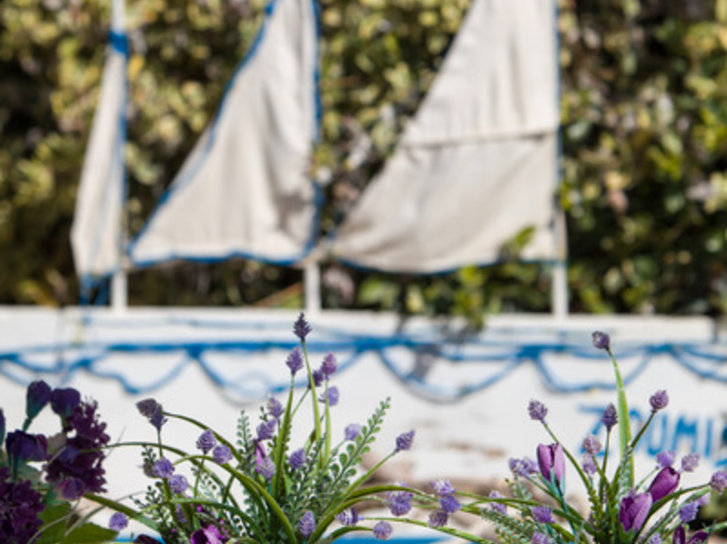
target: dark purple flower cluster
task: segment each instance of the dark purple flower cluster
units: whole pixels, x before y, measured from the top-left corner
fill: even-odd
[[[39,515],[44,508],[41,494],[32,488],[31,482],[26,480],[11,481],[9,468],[0,468],[0,542],[10,543],[14,542],[23,543],[28,542],[42,525]]]
[[[298,318],[295,322],[293,326],[293,332],[301,341],[305,341],[306,337],[312,330],[312,328],[305,318],[304,314],[300,313]]]
[[[162,426],[167,422],[167,418],[163,414],[163,407],[155,399],[149,398],[137,402],[136,406],[142,416],[146,417],[153,426],[160,432]]]
[[[409,431],[401,434],[397,437],[395,441],[396,445],[395,450],[396,452],[409,450],[411,448],[415,434],[414,429]]]

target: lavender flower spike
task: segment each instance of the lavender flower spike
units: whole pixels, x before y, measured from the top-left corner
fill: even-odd
[[[713,474],[710,480],[710,485],[712,489],[721,494],[727,487],[727,471],[719,470]]]
[[[321,365],[320,369],[324,375],[325,379],[329,379],[333,375],[337,369],[337,362],[335,356],[330,352],[325,355]]]
[[[305,449],[301,448],[292,452],[289,457],[288,460],[291,470],[295,471],[300,468],[305,464],[306,460],[306,454]]]
[[[665,467],[672,466],[675,461],[676,457],[676,452],[673,450],[663,451],[658,453],[656,457],[657,464],[660,469]]]
[[[293,332],[301,341],[305,341],[306,336],[312,331],[312,328],[305,318],[303,313],[301,312],[298,318],[295,322],[293,326]]]
[[[410,449],[412,445],[415,433],[414,429],[409,431],[401,434],[396,438],[396,445],[395,452],[406,451]]]
[[[360,518],[359,514],[356,509],[352,508],[349,510],[345,510],[335,515],[335,518],[344,526],[354,526],[359,522]]]
[[[298,529],[300,533],[303,537],[307,537],[313,533],[316,524],[314,514],[309,510],[303,514],[298,524]]]
[[[618,421],[618,416],[617,411],[613,403],[610,403],[606,408],[603,413],[601,419],[602,424],[606,427],[608,432]]]
[[[603,332],[599,331],[592,332],[592,340],[593,346],[597,349],[610,350],[610,339],[609,335]]]
[[[290,368],[291,375],[295,375],[299,370],[303,368],[304,364],[303,358],[301,353],[300,348],[296,347],[291,351],[286,360],[286,365]]]
[[[636,495],[632,494],[623,498],[620,505],[619,516],[619,520],[625,531],[637,531],[643,526],[652,504],[652,497],[648,492]]]
[[[683,523],[688,523],[695,520],[697,516],[698,506],[699,506],[696,502],[692,501],[693,502],[688,502],[680,509],[678,513],[680,518]]]
[[[498,512],[503,515],[507,514],[507,507],[504,503],[493,502],[489,504],[490,509]],[[505,498],[502,494],[496,490],[492,490],[489,494],[489,498]]]
[[[217,442],[212,431],[208,429],[203,432],[198,438],[196,442],[196,447],[206,454],[214,448],[217,444]]]
[[[555,522],[552,511],[549,507],[545,506],[535,506],[531,508],[531,513],[533,517],[537,522],[549,524]]]
[[[700,458],[699,454],[693,453],[684,456],[681,461],[681,466],[683,471],[687,472],[691,472],[695,470],[698,465]]]
[[[442,527],[446,526],[448,519],[448,514],[441,510],[435,510],[429,515],[428,522],[429,527],[435,528]]]
[[[120,512],[116,512],[109,518],[109,528],[117,532],[121,531],[126,528],[128,524],[128,520],[127,516]]]
[[[345,440],[349,441],[353,441],[360,435],[362,428],[361,424],[352,423],[347,425],[344,430],[344,434]]]
[[[539,532],[534,532],[531,541],[532,544],[550,544],[550,540],[547,535],[544,534]]]
[[[212,452],[212,456],[214,460],[218,464],[224,464],[230,461],[233,456],[231,450],[227,446],[223,445],[219,445],[214,448]]]
[[[528,407],[528,412],[531,419],[543,422],[545,422],[545,418],[548,412],[547,408],[542,402],[535,400],[530,400]]]
[[[393,527],[388,522],[384,521],[379,521],[373,528],[373,534],[376,540],[388,540],[391,536],[393,532]]]
[[[665,408],[668,404],[669,400],[667,392],[664,390],[659,390],[652,395],[649,400],[652,410],[654,413]]]
[[[159,478],[167,478],[171,477],[174,473],[175,469],[173,463],[168,459],[164,457],[160,457],[153,465],[152,470],[153,475]]]
[[[595,435],[588,435],[583,442],[583,448],[586,453],[592,456],[597,455],[600,451],[602,447],[601,443]]]

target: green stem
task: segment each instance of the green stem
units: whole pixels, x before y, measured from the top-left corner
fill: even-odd
[[[631,438],[629,411],[626,396],[624,384],[617,361],[610,348],[606,348],[611,359],[615,375],[617,386],[617,406],[619,418],[618,424],[619,426],[619,439],[621,459],[625,459]],[[626,463],[629,470],[629,486],[633,488],[634,471],[633,458],[629,458]]]

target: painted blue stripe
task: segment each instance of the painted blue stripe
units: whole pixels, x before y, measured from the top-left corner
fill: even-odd
[[[127,253],[136,267],[143,268],[170,261],[179,260],[202,263],[214,263],[236,258],[243,258],[280,266],[289,266],[297,263],[308,255],[316,245],[320,228],[320,215],[323,203],[323,192],[318,183],[311,179],[311,183],[314,193],[314,212],[308,240],[305,244],[301,252],[284,258],[276,259],[257,254],[250,251],[239,250],[216,256],[193,255],[172,253],[160,258],[142,260],[133,258],[133,249],[150,228],[156,216],[170,201],[175,193],[189,184],[207,159],[216,140],[219,121],[227,105],[229,94],[236,80],[256,55],[263,40],[268,26],[279,1],[292,1],[290,0],[271,0],[264,9],[265,17],[257,34],[249,50],[237,67],[233,75],[227,83],[220,102],[209,128],[210,134],[207,144],[195,163],[185,175],[177,179],[163,194],[154,210],[142,228],[127,246]],[[318,137],[321,118],[321,104],[318,81],[319,77],[319,69],[316,62],[314,77],[315,81],[315,114],[314,132],[311,136],[311,144]],[[317,30],[319,28],[317,7],[315,0],[310,0],[310,5],[315,17]]]

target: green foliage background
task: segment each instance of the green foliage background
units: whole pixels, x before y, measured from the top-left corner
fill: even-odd
[[[722,315],[727,303],[727,0],[681,2],[656,0],[559,0],[558,30],[561,44],[563,180],[560,195],[568,225],[570,306],[573,312],[618,312]],[[0,304],[73,304],[79,298],[68,238],[83,151],[98,94],[109,19],[109,0],[3,0],[0,4],[0,255]],[[402,128],[423,97],[469,5],[469,0],[321,0],[323,133],[311,170],[325,186],[324,232],[340,220],[393,149]],[[137,0],[127,2],[131,49],[128,163],[130,178],[129,221],[132,234],[138,230],[213,113],[225,85],[259,26],[264,0]],[[485,268],[469,267],[449,275],[420,278],[365,273],[328,263],[324,266],[325,304],[330,307],[395,309],[404,313],[457,314],[477,319],[485,311],[549,311],[550,281],[547,267],[512,263]],[[300,271],[239,261],[213,265],[186,264],[133,273],[129,279],[132,304],[300,305]]]

